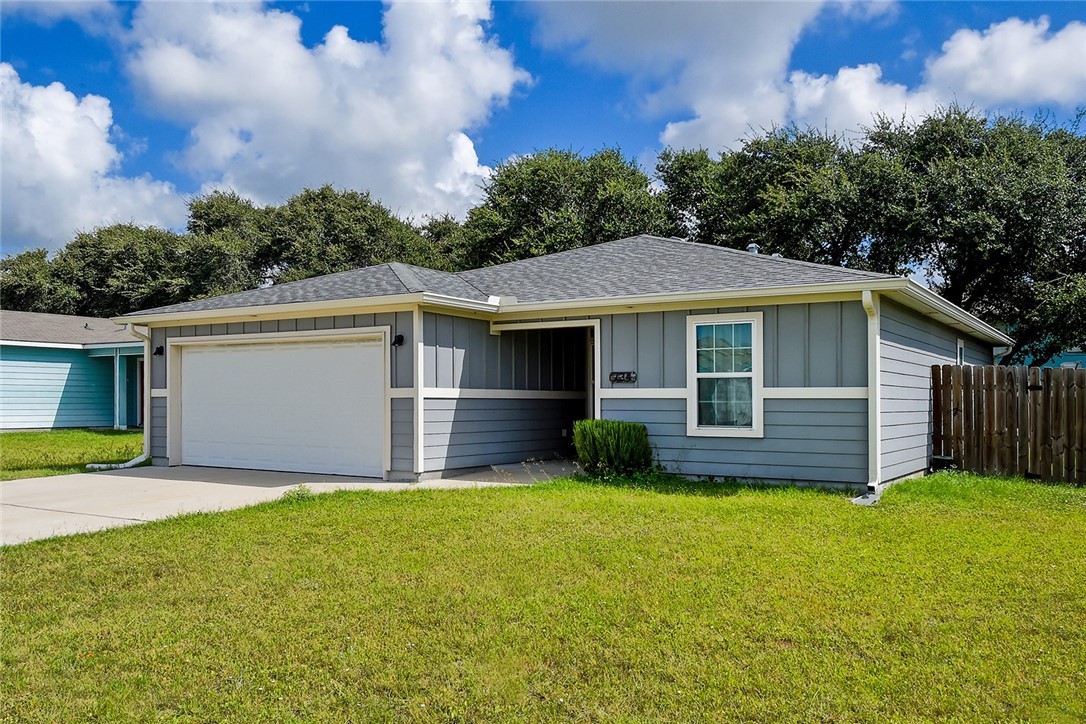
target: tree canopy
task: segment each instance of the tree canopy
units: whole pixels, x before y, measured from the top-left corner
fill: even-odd
[[[954,304],[1007,329],[1018,342],[1003,361],[1044,360],[1063,349],[1086,344],[1086,140],[1077,121],[1061,125],[1010,117],[989,117],[954,106],[915,121],[879,117],[854,140],[812,128],[773,128],[750,136],[735,149],[714,156],[703,149],[665,150],[658,159],[655,181],[616,148],[588,154],[551,148],[499,164],[463,223],[447,213],[415,222],[398,218],[368,192],[332,188],[305,189],[278,206],[259,206],[229,190],[215,191],[191,199],[185,232],[121,224],[79,233],[54,257],[39,248],[0,259],[0,306],[11,309],[105,316],[391,261],[454,270],[506,262],[646,233],[683,236],[698,242],[743,248],[751,242],[788,258],[919,277]]]
[[[460,233],[457,263],[465,269],[512,261],[599,243],[642,233],[665,234],[670,230],[661,196],[652,191],[650,178],[633,161],[625,158],[618,149],[604,149],[586,157],[569,150],[548,149],[534,154],[513,159],[498,166],[485,188],[482,202],[470,211]]]

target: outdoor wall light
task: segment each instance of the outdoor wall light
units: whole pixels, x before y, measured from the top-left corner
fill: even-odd
[[[160,357],[164,355],[164,347],[160,345],[160,346],[155,347],[153,351],[152,356]]]
[[[396,334],[390,343],[391,347],[398,347],[404,344],[404,334]]]

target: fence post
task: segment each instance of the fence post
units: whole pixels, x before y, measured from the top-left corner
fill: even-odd
[[[942,369],[940,365],[931,365],[932,391],[932,457],[941,457],[943,448],[942,409]],[[929,461],[929,469],[931,466],[931,461]]]

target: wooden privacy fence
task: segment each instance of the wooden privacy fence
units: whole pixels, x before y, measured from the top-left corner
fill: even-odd
[[[994,366],[934,365],[932,371],[933,433],[933,458],[950,460],[961,469],[985,474],[1014,475],[1086,485],[1086,369],[1060,369]]]

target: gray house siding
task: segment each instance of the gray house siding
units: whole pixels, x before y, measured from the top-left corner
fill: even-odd
[[[414,400],[410,398],[393,398],[391,404],[391,471],[412,472],[414,465]]]
[[[489,321],[428,312],[423,317],[423,371],[425,388],[468,391],[456,397],[426,397],[424,404],[424,471],[430,471],[510,463],[569,454],[573,421],[586,415],[587,346],[585,329],[545,329],[511,330],[492,336]],[[523,392],[523,396],[482,397],[470,395],[472,390]],[[573,399],[545,396],[549,392],[576,394]]]
[[[491,335],[489,321],[427,312],[423,316],[424,363],[424,386],[429,388],[545,391],[585,391],[587,363],[584,330],[562,328],[506,331],[499,335]]]
[[[154,464],[167,464],[166,428],[167,424],[167,399],[162,397],[152,397],[151,401],[150,430],[150,450]]]
[[[867,385],[866,344],[866,315],[859,301],[732,307],[605,315],[600,318],[602,387],[626,388],[686,388],[686,325],[688,315],[755,311],[763,313],[764,359],[764,386],[769,387],[861,387]],[[638,382],[612,385],[607,378],[610,371],[637,371]]]
[[[880,424],[882,444],[881,480],[886,482],[926,470],[930,464],[931,446],[931,364],[955,364],[958,338],[963,339],[967,363],[973,364],[992,364],[992,347],[893,302],[884,299],[881,306],[880,325],[881,336],[880,359],[882,377],[879,391],[882,411]]]
[[[516,399],[461,398],[457,399],[426,399],[425,406],[424,464],[427,471],[462,468],[521,462],[531,459],[547,459],[571,454],[572,426],[574,419],[584,417],[584,405],[582,400],[524,398]]]
[[[860,485],[867,482],[867,401],[862,399],[765,399],[765,438],[687,437],[686,399],[624,399],[606,398],[601,401],[603,418],[645,423],[658,462],[670,471],[686,475],[745,478],[772,481],[789,481]]]
[[[372,314],[345,315],[250,322],[240,322],[204,325],[191,325],[156,328],[151,329],[152,349],[164,345],[172,338],[200,336],[225,336],[243,334],[273,334],[285,332],[361,328],[380,326],[390,326],[392,335],[404,334],[404,345],[391,349],[392,363],[390,370],[391,386],[395,388],[409,388],[413,386],[413,311],[403,311]],[[166,398],[152,398],[150,445],[154,464],[166,465],[167,411]],[[150,376],[152,390],[167,389],[167,355],[151,357]],[[393,428],[397,424],[394,417]]]

